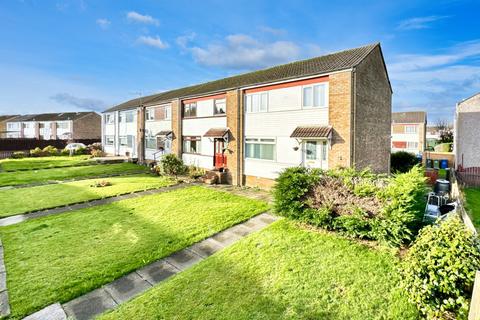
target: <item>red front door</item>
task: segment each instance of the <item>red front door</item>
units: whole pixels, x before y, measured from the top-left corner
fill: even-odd
[[[214,165],[216,169],[223,168],[227,167],[226,166],[226,157],[224,147],[224,143],[223,139],[215,139],[214,142]]]

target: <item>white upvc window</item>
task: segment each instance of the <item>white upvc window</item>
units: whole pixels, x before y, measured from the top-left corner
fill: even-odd
[[[129,123],[133,123],[134,121],[134,115],[135,117],[134,111],[128,111],[124,112],[120,112],[119,115],[119,122],[124,123],[122,122]]]
[[[246,113],[267,112],[268,110],[268,93],[266,92],[260,92],[258,93],[247,94],[246,97]]]
[[[407,149],[418,149],[418,142],[407,141]]]
[[[127,136],[119,136],[119,142],[120,146],[126,146],[128,145],[128,141]]]
[[[171,120],[171,106],[169,105],[164,107],[165,113],[165,119],[163,120]]]
[[[245,157],[249,159],[274,160],[276,159],[276,140],[273,138],[245,138]]]
[[[406,125],[405,128],[405,133],[409,134],[413,134],[417,133],[417,125]]]
[[[104,118],[105,120],[105,124],[113,124],[114,122],[114,114],[108,113],[110,114],[105,114]]]
[[[328,107],[328,83],[318,83],[320,84],[315,84],[302,87],[302,106],[305,108],[313,108],[313,107],[317,108]]]
[[[145,112],[145,117],[146,121],[154,121],[155,119],[155,109],[153,108],[147,108]]]
[[[225,98],[223,99],[215,99],[214,102],[214,115],[218,115],[225,114],[226,112],[226,100]]]
[[[115,144],[114,143],[115,140],[113,135],[106,135],[105,138],[105,145],[111,146]]]

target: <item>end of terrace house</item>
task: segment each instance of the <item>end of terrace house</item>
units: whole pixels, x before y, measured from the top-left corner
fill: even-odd
[[[181,157],[186,164],[208,169],[224,169],[228,174],[229,183],[236,185],[270,186],[282,169],[299,165],[327,169],[339,166],[363,168],[369,167],[375,171],[387,173],[390,168],[391,102],[392,91],[380,44],[378,43],[291,63],[130,100],[104,111],[102,117],[102,141],[106,152],[113,155],[126,155],[137,158],[141,162],[151,162],[159,159],[162,154],[173,153]]]

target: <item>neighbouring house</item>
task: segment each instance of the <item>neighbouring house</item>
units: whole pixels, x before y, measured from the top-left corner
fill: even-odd
[[[170,152],[182,158],[186,164],[208,169],[216,168],[228,172],[228,182],[236,185],[269,186],[283,168],[300,165],[327,169],[339,166],[364,168],[369,167],[377,172],[389,172],[390,159],[391,111],[391,87],[380,44],[374,44],[296,62],[139,98],[122,103],[103,112],[103,140],[106,152],[117,155],[127,154],[137,157],[141,163],[155,158],[155,154]],[[123,117],[121,113],[130,113],[130,121]]]
[[[454,128],[454,150],[457,168],[463,168],[480,167],[480,92],[456,104],[456,108]]]
[[[433,151],[435,147],[436,146],[440,143],[441,139],[441,132],[437,126],[427,126],[426,139],[426,150],[428,150]]]
[[[415,111],[413,112],[396,112],[392,113],[392,125],[391,130],[392,134],[391,141],[392,152],[404,151],[416,154],[418,155],[423,153],[426,148],[427,113],[423,111]]]
[[[101,116],[94,112],[68,112],[64,113],[51,113],[28,115],[23,115],[12,118],[6,121],[6,138],[30,138],[42,140],[55,140],[59,139],[63,140],[76,139],[100,139],[101,135]]]
[[[13,130],[14,128],[15,127],[11,125],[7,125],[7,122],[19,116],[17,115],[0,115],[0,138],[6,138],[8,134],[8,132]]]

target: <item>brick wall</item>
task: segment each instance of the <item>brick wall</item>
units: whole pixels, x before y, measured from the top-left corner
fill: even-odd
[[[172,153],[181,158],[182,152],[182,119],[181,100],[177,99],[172,102],[171,106],[172,120],[172,130],[173,134],[172,149]]]
[[[380,48],[376,47],[357,67],[355,73],[355,96],[354,133],[355,137],[353,142],[354,166],[360,169],[368,167],[374,171],[381,173],[390,173],[391,127],[391,96],[392,94],[383,62]]]
[[[96,113],[92,113],[85,116],[74,121],[72,126],[73,139],[96,139],[101,140],[101,116]]]
[[[227,164],[229,173],[228,176],[228,183],[235,185],[243,185],[243,135],[244,131],[243,127],[243,96],[241,90],[233,90],[226,93],[226,104],[227,126],[230,130],[229,141],[226,154],[227,156]]]
[[[352,76],[350,71],[344,71],[346,72],[336,73],[329,76],[329,122],[333,127],[332,143],[328,160],[330,169],[339,166],[346,167],[350,166],[352,162],[351,155],[351,150],[352,134],[351,130],[352,124],[352,103],[351,98]]]

